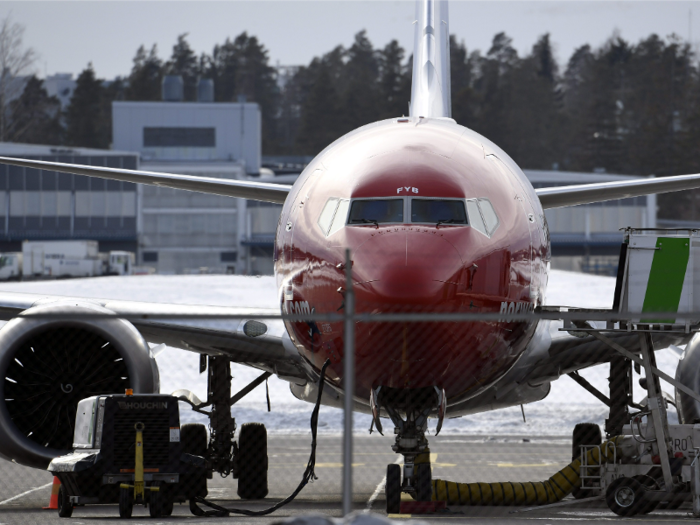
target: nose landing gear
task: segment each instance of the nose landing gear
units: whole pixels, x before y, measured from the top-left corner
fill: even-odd
[[[432,477],[430,459],[430,452],[425,434],[428,417],[435,408],[443,407],[440,415],[444,415],[443,391],[437,389],[426,392],[401,392],[404,403],[391,402],[396,400],[387,399],[387,388],[383,392],[382,407],[394,423],[396,438],[391,450],[403,456],[403,477],[400,464],[388,464],[385,489],[387,514],[395,514],[400,512],[401,493],[409,493],[416,501],[432,501]]]

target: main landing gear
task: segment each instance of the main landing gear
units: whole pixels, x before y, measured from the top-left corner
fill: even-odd
[[[382,407],[394,423],[396,438],[391,450],[403,456],[403,472],[400,464],[388,464],[385,487],[386,507],[387,514],[395,514],[400,512],[401,493],[409,493],[416,501],[432,501],[432,479],[430,459],[430,452],[425,434],[427,427],[428,416],[437,408],[438,424],[436,435],[440,430],[444,416],[446,400],[444,390],[438,388],[406,390],[378,387],[372,394],[372,408],[375,424],[381,433],[382,428],[378,413]]]

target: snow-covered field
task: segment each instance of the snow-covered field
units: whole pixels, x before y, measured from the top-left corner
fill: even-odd
[[[192,276],[141,276],[0,284],[0,291],[9,291],[184,304],[227,305],[275,308],[277,294],[274,278],[270,276],[257,277],[196,275]],[[549,396],[543,401],[525,406],[526,423],[522,421],[521,408],[517,407],[446,421],[441,434],[526,435],[568,435],[575,424],[584,421],[592,421],[603,425],[607,408],[566,376],[553,383]],[[265,389],[261,386],[235,406],[233,412],[239,422],[258,421],[265,424],[270,432],[308,432],[311,405],[293,398],[286,383],[274,377],[269,380],[272,412],[267,412]],[[547,300],[548,304],[588,307],[609,307],[612,302],[615,279],[555,270],[551,272]],[[177,349],[169,348],[158,355],[162,392],[169,393],[179,388],[189,388],[201,399],[206,399],[206,376],[198,373],[199,355]],[[337,433],[342,429],[342,411],[322,406],[319,427],[320,432]],[[605,393],[607,389],[608,365],[583,370],[582,375]],[[237,390],[255,378],[260,372],[241,365],[234,365],[231,370],[235,378],[233,389]],[[658,367],[673,375],[677,361],[670,351],[657,352]],[[203,417],[191,411],[187,405],[181,404],[182,421],[203,421]],[[355,415],[356,432],[366,432],[370,424],[369,416]],[[644,397],[636,384],[636,401]]]

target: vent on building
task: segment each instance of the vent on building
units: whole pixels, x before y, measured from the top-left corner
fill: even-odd
[[[158,252],[143,252],[143,261],[144,263],[151,262],[158,262]]]
[[[163,77],[162,86],[162,95],[163,101],[183,101],[184,97],[184,82],[182,76],[172,75],[167,75]]]
[[[221,252],[220,257],[221,262],[237,262],[237,252]]]
[[[205,78],[201,78],[198,83],[197,88],[197,102],[214,102],[214,83],[213,79]]]

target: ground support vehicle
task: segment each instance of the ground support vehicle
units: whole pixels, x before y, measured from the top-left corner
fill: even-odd
[[[150,516],[170,515],[174,503],[207,496],[207,468],[203,454],[207,451],[206,430],[203,425],[180,425],[177,397],[149,393],[149,395],[108,395],[88,397],[79,403],[76,418],[73,453],[53,459],[48,469],[62,482],[59,494],[59,516],[70,518],[74,505],[112,503],[119,503],[121,517],[128,518],[135,503],[149,506]]]
[[[16,280],[21,278],[22,274],[22,266],[23,254],[20,252],[8,252],[0,254],[0,280]]]
[[[577,499],[602,492],[610,509],[621,517],[648,513],[657,508],[675,508],[692,499],[694,516],[700,517],[700,422],[700,387],[698,366],[700,359],[700,320],[697,313],[700,309],[700,232],[693,230],[641,230],[627,229],[622,247],[613,310],[602,311],[559,309],[568,316],[564,329],[581,337],[592,336],[606,344],[618,354],[610,360],[609,396],[604,395],[575,372],[568,375],[610,407],[610,412],[605,427],[607,436],[614,447],[611,460],[590,464],[588,450],[600,445],[600,435],[592,443],[574,435],[574,446],[581,445],[581,488],[574,494]],[[657,368],[653,344],[654,336],[673,333],[685,336],[686,350],[676,349],[680,355],[675,379]],[[635,403],[631,394],[634,371],[645,374],[638,381],[648,394],[644,400]],[[623,332],[630,334],[628,349],[612,341],[605,334]],[[677,407],[680,424],[669,424],[667,410],[669,402]],[[675,387],[675,396],[663,393],[660,378]],[[604,327],[591,320],[602,314],[606,322]],[[580,312],[582,320],[573,319]]]
[[[26,279],[64,278],[73,277],[91,277],[105,275],[132,275],[135,257],[133,252],[115,251],[100,253],[98,242],[90,240],[64,240],[62,241],[23,241],[21,257],[18,266],[18,275]]]

